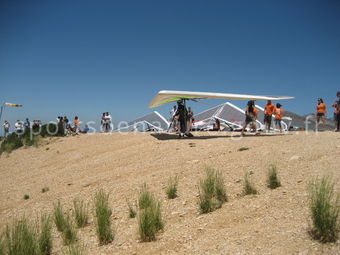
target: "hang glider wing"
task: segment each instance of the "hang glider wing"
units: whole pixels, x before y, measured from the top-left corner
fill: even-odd
[[[200,92],[178,91],[163,90],[158,92],[158,93],[152,100],[149,105],[149,108],[153,108],[182,99],[194,100],[197,99],[224,99],[245,100],[278,100],[293,99],[293,97],[287,96],[262,96],[254,95],[238,94],[220,93]]]

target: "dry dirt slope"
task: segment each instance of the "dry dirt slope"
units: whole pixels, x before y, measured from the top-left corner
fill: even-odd
[[[84,244],[88,254],[340,254],[340,243],[323,245],[310,239],[307,233],[309,214],[306,188],[309,181],[318,176],[332,175],[337,187],[340,191],[340,133],[324,132],[319,134],[292,133],[282,136],[249,136],[242,139],[232,138],[223,133],[196,134],[195,139],[169,139],[167,135],[153,136],[146,134],[99,134],[57,139],[37,148],[20,149],[7,156],[3,154],[0,158],[0,227],[13,218],[21,215],[34,216],[42,212],[52,212],[53,203],[59,199],[67,210],[71,208],[73,199],[78,198],[88,201],[93,208],[94,193],[102,188],[110,193],[110,205],[113,210],[113,224],[116,230],[116,237],[112,244],[98,247],[92,215],[90,226],[78,231],[80,242]],[[145,182],[162,200],[163,212],[166,223],[164,232],[159,234],[155,242],[141,244],[138,240],[136,219],[128,219],[126,200],[135,201],[140,185]],[[198,183],[207,166],[220,170],[224,173],[229,200],[222,208],[210,214],[200,215],[197,208]],[[273,191],[266,188],[265,183],[267,167],[273,163],[277,165],[283,186]],[[246,171],[253,171],[251,177],[259,191],[259,195],[241,198],[243,176]],[[174,200],[167,200],[164,191],[165,185],[169,176],[179,176],[179,197]],[[60,254],[62,246],[59,234],[54,230],[54,254]],[[49,192],[41,193],[42,187],[49,187]],[[22,200],[25,193],[30,195],[30,200]],[[237,151],[242,147],[249,147],[246,151]]]

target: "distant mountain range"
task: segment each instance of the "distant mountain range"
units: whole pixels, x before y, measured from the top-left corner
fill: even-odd
[[[315,130],[316,122],[315,114],[308,114],[304,116],[301,116],[297,114],[287,111],[284,112],[284,117],[291,117],[292,119],[291,127],[292,126],[295,128],[304,129],[305,131],[306,127],[306,122],[308,122],[307,127],[308,128],[307,130],[313,131]],[[326,119],[326,123],[325,128],[327,130],[333,130],[334,128],[334,122],[332,118],[328,118],[330,119]],[[322,124],[320,124],[319,127],[319,129],[323,129]]]

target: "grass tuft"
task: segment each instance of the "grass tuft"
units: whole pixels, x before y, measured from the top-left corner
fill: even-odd
[[[31,197],[27,194],[25,194],[23,198],[25,199],[23,200],[27,200]]]
[[[49,187],[45,187],[41,189],[43,190],[40,192],[44,193],[49,191]]]
[[[52,226],[50,216],[44,215],[42,215],[40,221],[40,231],[37,242],[38,240],[39,255],[50,255],[52,251]]]
[[[247,147],[242,147],[237,150],[239,151],[245,151],[250,149]]]
[[[86,204],[81,200],[74,199],[73,203],[74,205],[74,210],[75,222],[78,228],[80,228],[85,227],[88,223],[88,208]]]
[[[49,216],[44,215],[40,217],[40,222],[36,220],[35,224],[31,223],[25,218],[18,220],[13,221],[11,224],[7,224],[5,234],[4,236],[0,237],[0,255],[50,255],[52,250],[51,223]]]
[[[63,232],[66,222],[66,221],[60,201],[59,200],[57,204],[54,204],[54,222],[59,232]]]
[[[136,217],[137,213],[135,209],[133,208],[132,204],[127,201],[127,203],[129,211],[129,218],[131,219]]]
[[[5,240],[3,236],[1,234],[0,237],[0,255],[4,255],[7,253],[5,253],[6,251]]]
[[[77,237],[76,230],[73,224],[70,216],[68,214],[65,218],[62,234],[62,237],[64,245],[69,245],[73,244],[77,241]]]
[[[178,176],[174,177],[170,177],[168,181],[168,184],[166,188],[166,192],[168,199],[173,199],[177,197],[177,192],[178,180]]]
[[[243,193],[244,197],[246,195],[253,195],[258,194],[258,192],[255,187],[253,183],[250,181],[249,177],[249,173],[246,173],[244,179]]]
[[[145,209],[151,206],[151,205],[153,201],[153,197],[151,193],[149,191],[145,183],[141,186],[139,193],[138,205],[140,209]]]
[[[160,201],[155,198],[148,190],[146,184],[143,184],[140,191],[139,196],[139,207],[138,228],[139,234],[142,241],[146,242],[155,240],[156,233],[164,228],[164,222],[162,218],[161,209],[161,205]]]
[[[109,208],[108,201],[109,194],[107,194],[102,190],[101,190],[95,194],[95,203],[96,229],[99,242],[100,245],[108,244],[108,243],[112,242],[114,238],[114,234],[111,226],[111,222],[110,218],[113,211]]]
[[[227,197],[222,174],[220,171],[215,171],[214,169],[208,168],[206,171],[206,175],[205,179],[200,181],[199,188],[199,202],[198,202],[200,213],[208,213],[213,211],[222,206],[222,204],[228,200]]]
[[[5,247],[6,249],[5,242],[5,241],[1,239],[0,240],[0,255],[5,255],[6,254],[5,251],[6,253]]]
[[[267,187],[271,189],[275,189],[281,186],[280,180],[279,180],[277,172],[277,169],[275,165],[271,165],[269,168],[267,176]]]
[[[339,239],[340,225],[340,193],[334,194],[334,184],[329,177],[324,177],[320,180],[317,179],[309,184],[310,208],[311,215],[312,221],[312,226],[310,230],[310,233],[314,239],[318,240],[323,243],[328,242],[335,242]]]
[[[72,245],[68,246],[62,250],[62,255],[81,255],[85,254],[84,249],[78,245]]]
[[[35,233],[36,235],[36,230],[33,225],[29,223],[27,219],[23,218],[15,221],[11,225],[7,225],[6,230],[6,236],[5,236],[7,247],[7,255],[36,255],[38,252],[38,248]]]

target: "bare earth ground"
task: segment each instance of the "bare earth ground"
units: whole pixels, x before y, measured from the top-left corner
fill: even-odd
[[[247,136],[243,139],[233,138],[227,133],[211,133],[196,133],[194,139],[174,139],[166,134],[153,136],[148,133],[128,134],[99,134],[53,139],[49,143],[36,148],[21,149],[0,157],[0,228],[17,216],[25,215],[34,218],[42,212],[52,212],[54,202],[60,200],[66,209],[71,209],[73,199],[78,198],[89,202],[92,210],[90,225],[78,231],[79,240],[86,248],[88,254],[340,254],[340,243],[323,245],[311,239],[308,234],[309,218],[307,184],[316,177],[324,175],[332,175],[338,191],[340,191],[340,133],[328,132],[306,134],[302,132],[279,135]],[[135,203],[139,188],[145,182],[162,201],[163,214],[166,222],[164,231],[158,235],[156,241],[149,243],[143,243],[138,240],[137,219],[129,219],[126,199]],[[210,214],[200,215],[197,206],[198,182],[204,175],[207,166],[223,171],[229,200],[222,208]],[[98,246],[93,217],[93,195],[101,188],[110,193],[110,205],[113,210],[113,224],[116,231],[115,239],[110,245]],[[273,163],[278,166],[279,175],[283,186],[275,190],[266,189],[266,175],[268,166]],[[259,191],[259,195],[242,197],[242,180],[246,171],[253,171],[251,177]],[[179,176],[179,197],[173,200],[167,200],[164,190],[169,176]],[[60,254],[62,247],[60,234],[53,228],[54,254]],[[23,200],[24,193],[31,195],[29,200]],[[40,192],[43,187],[49,187],[49,191],[45,193]],[[237,151],[242,147],[249,147],[247,151]]]

